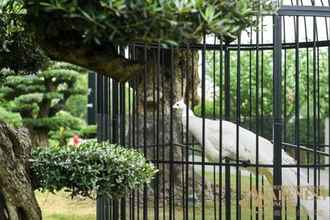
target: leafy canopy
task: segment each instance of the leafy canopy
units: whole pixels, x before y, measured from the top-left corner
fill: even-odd
[[[7,58],[0,61],[0,68],[9,67],[17,72],[22,70],[32,72],[43,67],[44,60],[48,57],[54,60],[69,62],[121,80],[126,80],[136,73],[140,67],[137,63],[128,61],[119,54],[117,46],[125,46],[131,43],[161,43],[164,47],[189,43],[198,43],[205,34],[214,34],[224,41],[229,42],[235,39],[239,33],[248,27],[256,25],[258,15],[265,12],[270,13],[274,11],[271,0],[149,0],[69,0],[2,0],[0,6],[1,15],[0,22],[2,27],[0,31],[0,56]]]
[[[38,16],[41,14],[56,14],[61,17],[70,18],[74,28],[84,34],[86,41],[93,41],[100,43],[103,41],[110,41],[119,44],[126,44],[130,42],[158,42],[169,44],[185,43],[200,40],[203,34],[214,33],[220,37],[227,40],[235,38],[241,30],[256,23],[256,14],[266,11],[272,10],[272,5],[270,0],[253,0],[249,1],[243,0],[150,0],[133,0],[129,1],[125,0],[113,0],[69,1],[39,0],[41,1],[24,0],[25,4],[30,10],[32,16]]]
[[[5,68],[9,68],[17,72],[24,69],[24,72],[19,72],[22,74],[27,74],[34,73],[38,70],[43,67],[47,64],[48,59],[40,48],[37,44],[35,40],[35,36],[31,32],[26,26],[26,22],[24,18],[26,11],[23,6],[22,2],[14,0],[0,0],[0,65],[0,69]]]
[[[198,41],[204,34],[213,33],[224,39],[230,40],[236,37],[239,32],[256,23],[256,15],[266,11],[268,12],[273,10],[272,0],[249,0],[251,1],[227,0],[143,0],[92,0],[88,1],[76,0],[71,1],[61,0],[2,0],[0,3],[0,12],[11,13],[27,13],[29,21],[39,23],[44,21],[37,18],[41,15],[55,15],[59,18],[63,18],[69,22],[62,25],[71,25],[72,28],[82,33],[87,42],[92,41],[99,43],[106,41],[114,42],[118,44],[126,44],[132,42],[158,42],[170,44],[186,43],[192,41]]]

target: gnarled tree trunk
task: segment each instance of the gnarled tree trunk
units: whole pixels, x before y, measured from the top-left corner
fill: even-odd
[[[15,129],[5,124],[0,122],[0,203],[0,218],[6,220],[41,220],[42,218],[41,211],[36,199],[28,171],[28,160],[31,155],[31,151],[32,147],[28,129]]]
[[[195,181],[197,190],[199,182],[199,178],[186,180],[182,179],[183,173],[183,166],[176,164],[171,167],[169,161],[173,160],[178,161],[185,160],[186,156],[185,142],[185,135],[182,131],[181,115],[173,110],[171,116],[171,105],[177,101],[183,99],[191,106],[199,104],[199,98],[197,93],[197,89],[200,81],[198,73],[198,52],[185,49],[170,50],[162,49],[160,53],[157,49],[149,49],[146,51],[141,47],[136,50],[136,57],[139,57],[141,63],[147,63],[145,73],[139,73],[138,77],[133,86],[137,96],[137,105],[131,122],[135,140],[130,141],[137,146],[146,146],[147,159],[152,160],[158,160],[167,162],[160,165],[159,170],[159,178],[157,184],[160,192],[168,192],[170,187],[170,175],[173,179],[172,182],[175,189],[175,196],[182,199],[184,181],[189,182],[190,188],[193,180]],[[157,60],[157,56],[161,56],[159,64]],[[147,57],[147,61],[142,58]],[[171,59],[172,54],[174,59]],[[158,144],[158,149],[155,148]]]
[[[41,129],[29,128],[30,137],[31,137],[32,146],[35,147],[48,147],[49,145],[49,135],[47,134],[50,132],[46,129]]]

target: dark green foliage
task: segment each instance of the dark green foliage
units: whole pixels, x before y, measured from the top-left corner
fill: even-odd
[[[23,119],[23,123],[37,129],[57,130],[61,128],[61,127],[68,128],[72,130],[78,130],[85,125],[84,121],[79,118],[72,116],[70,113],[62,111],[58,113],[53,117],[33,118],[27,118]]]
[[[40,190],[54,192],[65,189],[75,196],[79,195],[92,197],[104,195],[114,198],[120,197],[126,194],[130,191],[139,187],[143,186],[144,183],[149,183],[156,171],[152,164],[147,163],[143,155],[134,150],[127,149],[107,143],[88,142],[77,148],[72,147],[52,148],[39,148],[33,150],[31,164],[31,172],[35,179],[35,187]]]
[[[41,49],[35,43],[32,39],[30,35],[25,33],[15,33],[6,40],[1,40],[0,38],[0,43],[3,42],[3,48],[0,48],[0,68],[9,68],[21,74],[29,74],[34,73],[43,68],[44,68],[46,63],[48,63],[48,59],[43,53]]]
[[[28,74],[37,72],[40,69],[45,67],[48,62],[48,58],[44,54],[38,45],[36,44],[33,33],[26,28],[26,24],[24,20],[25,12],[22,4],[18,1],[0,1],[0,58],[0,69],[5,68],[9,68],[21,74]],[[10,5],[6,5],[6,2],[12,3]]]
[[[241,94],[240,107],[241,117],[255,117],[256,113],[256,51],[251,51],[251,67],[250,64],[250,51],[242,51],[240,59],[240,68],[241,72],[240,79],[241,82],[240,87],[240,96]],[[266,116],[272,114],[272,94],[272,57],[273,55],[271,51],[263,51],[263,67],[260,66],[261,58],[259,53],[259,88],[261,88],[261,75],[263,73],[263,84],[262,88],[263,96],[263,114]],[[208,52],[206,57],[207,61],[207,74],[211,80],[210,81],[215,84],[216,88],[215,100],[215,104],[218,110],[220,107],[220,86],[222,86],[222,111],[224,114],[224,80],[223,69],[221,70],[223,74],[220,74],[220,58],[218,53]],[[233,51],[230,55],[230,87],[231,119],[235,120],[237,105],[237,54]],[[294,85],[294,81],[291,77],[290,82],[290,90]],[[258,100],[261,100],[261,89],[258,91]],[[220,77],[222,77],[222,85],[220,85]],[[291,52],[290,59],[292,60],[293,55]],[[259,104],[259,115],[261,111],[261,108]],[[215,60],[215,65],[213,64],[213,60]],[[215,113],[219,115],[219,111]],[[211,99],[210,102],[214,103]],[[291,68],[290,71],[294,71]]]
[[[44,118],[47,117],[55,117],[57,113],[63,109],[66,102],[72,95],[81,94],[85,92],[77,88],[76,81],[80,73],[79,70],[67,64],[55,63],[45,70],[36,75],[30,75],[26,76],[18,75],[10,71],[2,70],[0,75],[5,79],[0,88],[0,96],[2,99],[12,103],[11,110],[15,112],[19,112],[28,123],[32,120],[40,127],[44,126],[48,128],[53,126],[46,122]],[[59,122],[53,122],[56,124]]]
[[[94,138],[96,137],[97,129],[96,125],[92,125],[84,127],[80,130],[80,136],[85,139],[89,139]]]
[[[112,1],[104,0],[80,1],[61,1],[43,0],[39,1],[25,0],[25,4],[31,13],[30,16],[36,16],[50,14],[62,17],[71,18],[73,29],[85,34],[85,38],[86,42],[94,41],[99,44],[104,41],[108,41],[120,44],[126,44],[130,42],[160,42],[166,44],[172,44],[183,43],[200,40],[204,33],[214,33],[220,37],[227,40],[234,39],[240,31],[247,27],[255,24],[256,20],[255,15],[261,12],[272,10],[271,1],[267,0],[235,1],[229,0],[224,1],[214,0],[192,0],[188,1],[176,0],[158,1],[154,0],[148,1],[141,0],[135,1],[130,1],[116,0]]]
[[[205,107],[204,117],[207,118],[212,119],[216,119],[220,118],[220,112],[219,103],[214,103],[211,101],[207,101],[206,100],[204,109]],[[201,117],[202,115],[202,105],[200,104],[194,107],[194,112],[197,116]]]
[[[8,111],[4,108],[1,106],[0,107],[0,121],[2,121],[15,127],[19,127],[22,126],[22,120],[19,114]],[[0,104],[1,105],[1,102]]]
[[[250,57],[248,51],[242,51],[240,59],[241,80],[240,89],[241,96],[240,105],[240,114],[242,118],[251,117],[255,117],[257,112],[256,105],[257,97],[259,102],[258,110],[259,116],[263,115],[266,117],[272,116],[273,100],[273,77],[272,64],[273,56],[272,51],[264,51],[262,56],[259,52],[259,82],[256,81],[256,51],[251,51],[251,69],[250,66]],[[312,99],[313,93],[312,88],[313,84],[312,79],[313,64],[311,59],[313,50],[309,50],[308,55],[306,50],[301,50],[299,54],[300,68],[300,81],[299,85],[300,93],[300,114],[302,118],[306,118],[308,114],[311,118],[313,114],[313,107]],[[283,57],[286,61],[286,68],[283,68],[283,100],[286,113],[284,117],[285,121],[294,120],[295,108],[295,57],[294,50],[287,50]],[[328,67],[328,56],[326,48],[321,48],[319,58],[320,86],[320,115],[322,119],[329,115],[328,108]],[[216,65],[213,65],[213,52],[208,52],[206,56],[207,60],[207,74],[210,78],[211,83],[215,82],[216,90],[215,98],[216,114],[219,115],[220,101],[220,75],[222,78],[222,110],[224,113],[224,80],[223,74],[220,74],[220,66],[219,53],[215,54],[215,59]],[[235,120],[236,115],[237,103],[237,54],[232,52],[230,56],[230,83],[231,119]],[[207,105],[211,109],[208,111],[213,112],[213,100],[211,99]],[[258,96],[256,92],[256,85],[258,83],[259,87]],[[307,56],[309,56],[309,65],[307,65]],[[307,91],[309,91],[309,100],[307,97]],[[309,105],[309,114],[307,111],[307,105]]]
[[[231,0],[176,0],[158,1],[154,0],[148,1],[141,0],[135,1],[112,0],[69,1],[63,0],[56,1],[50,0],[4,0],[0,6],[1,17],[0,22],[4,24],[0,30],[1,57],[6,57],[0,63],[0,68],[8,67],[17,71],[34,72],[44,66],[45,54],[55,60],[67,61],[122,80],[126,80],[141,67],[136,64],[127,66],[127,60],[119,56],[116,46],[139,42],[144,43],[160,43],[164,46],[180,45],[193,42],[200,42],[203,35],[213,33],[226,42],[234,40],[240,32],[251,26],[256,26],[256,15],[263,13],[271,13],[275,10],[270,0],[253,0],[249,1]],[[92,57],[93,61],[89,60],[88,56]],[[106,66],[103,62],[110,62]]]
[[[71,113],[72,116],[78,117],[82,119],[86,119],[87,117],[87,107],[86,109],[87,103],[87,97],[88,85],[87,74],[80,74],[76,82],[76,87],[80,90],[85,92],[82,94],[74,95],[69,98],[66,103],[65,106],[64,110]]]
[[[65,107],[66,103],[71,96],[76,95],[81,95],[86,94],[87,91],[77,86],[77,80],[84,71],[77,67],[64,63],[52,63],[49,67],[35,75],[18,75],[14,72],[9,70],[4,70],[0,71],[0,75],[3,82],[0,86],[0,97],[6,105],[6,110],[19,113],[23,121],[23,125],[29,128],[33,136],[40,134],[36,130],[42,131],[46,133],[52,130],[58,130],[62,127],[69,129],[78,130],[85,125],[81,119],[75,117],[68,113],[62,111]],[[39,143],[34,143],[35,145],[39,146]]]

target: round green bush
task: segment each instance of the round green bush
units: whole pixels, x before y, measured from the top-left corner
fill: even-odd
[[[72,196],[81,196],[94,198],[98,196],[107,196],[111,198],[119,198],[151,181],[152,178],[157,171],[151,163],[147,162],[142,154],[134,150],[111,144],[107,142],[99,143],[93,141],[85,143],[78,147],[37,148],[33,150],[31,164],[31,173],[34,178],[33,182],[37,190],[54,192],[64,190],[71,192]]]

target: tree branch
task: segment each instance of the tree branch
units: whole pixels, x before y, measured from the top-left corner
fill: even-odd
[[[92,46],[90,47],[72,47],[68,46],[66,47],[58,45],[55,41],[49,41],[45,42],[40,42],[41,47],[52,60],[60,61],[64,61],[70,63],[90,69],[98,73],[115,79],[121,81],[125,81],[131,79],[135,75],[140,72],[141,72],[142,66],[141,64],[131,62],[124,57],[113,53],[113,51],[101,51]]]
[[[92,40],[86,42],[84,35],[78,27],[85,25],[83,20],[63,17],[55,13],[48,13],[46,14],[39,14],[35,20],[28,22],[34,25],[33,28],[36,35],[36,40],[47,56],[53,60],[66,62],[81,66],[120,81],[125,81],[132,78],[143,70],[143,65],[135,61],[129,60],[123,56],[118,54],[118,49],[112,42],[106,41],[97,43]]]

